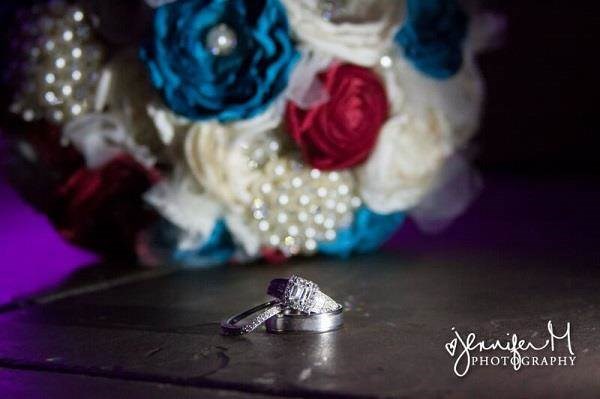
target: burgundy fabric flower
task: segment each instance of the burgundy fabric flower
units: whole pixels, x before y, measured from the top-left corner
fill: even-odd
[[[54,208],[49,215],[63,236],[76,243],[97,250],[110,257],[129,256],[133,255],[133,250],[137,234],[153,220],[154,213],[145,206],[142,196],[159,177],[156,171],[147,169],[138,163],[130,155],[120,155],[100,169],[88,169],[83,167],[74,173],[58,188],[53,202]]]
[[[84,161],[80,154],[71,146],[65,145],[61,141],[61,132],[59,127],[44,122],[26,123],[17,120],[11,119],[9,123],[2,125],[1,138],[5,141],[6,147],[0,156],[0,162],[8,178],[13,186],[27,202],[37,210],[46,214],[50,212],[51,203],[56,187],[77,170],[84,166]]]
[[[65,238],[74,243],[101,253],[108,258],[134,257],[133,245],[138,232],[155,219],[155,213],[146,206],[142,196],[159,178],[159,173],[153,169],[147,169],[125,154],[117,157],[101,168],[92,170],[87,168],[82,157],[75,148],[62,142],[60,128],[46,123],[11,122],[3,125],[3,138],[7,147],[0,158],[0,164],[4,166],[12,184],[26,200],[38,210],[46,215]]]
[[[302,109],[292,102],[288,103],[286,113],[286,121],[288,132],[300,148],[306,161],[314,167],[323,170],[332,170],[348,168],[358,165],[367,159],[375,144],[378,134],[388,115],[389,107],[385,89],[377,76],[370,69],[348,64],[337,64],[320,74],[319,78],[329,94],[329,102],[308,110]]]

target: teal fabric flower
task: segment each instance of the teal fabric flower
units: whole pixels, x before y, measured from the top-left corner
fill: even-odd
[[[153,264],[157,262],[169,264],[174,264],[188,268],[208,268],[223,265],[231,260],[235,252],[235,243],[223,220],[218,220],[210,235],[198,246],[182,249],[179,245],[184,232],[176,226],[165,219],[160,219],[143,234],[137,245],[138,255],[142,263]]]
[[[404,54],[413,64],[419,70],[430,77],[438,79],[446,79],[451,77],[460,69],[463,59],[463,44],[467,33],[468,17],[459,4],[457,0],[408,0],[408,14],[404,25],[395,37],[395,41],[404,49]]]
[[[318,251],[324,254],[347,257],[353,254],[359,254],[371,252],[377,249],[387,241],[391,236],[403,223],[405,219],[405,214],[401,212],[387,215],[378,214],[363,206],[357,210],[354,216],[353,224],[348,227],[338,231],[336,240],[326,242],[320,242],[318,246]]]
[[[235,246],[232,238],[228,230],[224,221],[220,220],[216,224],[211,234],[208,238],[199,248],[186,250],[178,249],[173,252],[172,258],[179,264],[190,268],[207,267],[220,265],[228,262],[232,257],[235,250]]]
[[[299,56],[290,37],[285,10],[278,0],[180,0],[161,6],[156,10],[154,20],[154,33],[152,43],[142,50],[142,58],[147,64],[154,86],[161,91],[166,104],[176,113],[193,120],[217,119],[223,122],[249,118],[260,114],[287,87],[289,75]]]

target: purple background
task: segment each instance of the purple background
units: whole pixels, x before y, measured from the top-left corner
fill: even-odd
[[[50,287],[59,282],[75,270],[96,260],[94,255],[73,247],[64,242],[49,224],[45,216],[38,213],[22,202],[17,193],[8,185],[4,179],[0,180],[0,305],[18,297],[30,294]]]

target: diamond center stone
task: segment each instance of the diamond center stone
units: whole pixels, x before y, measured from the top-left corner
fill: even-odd
[[[314,295],[318,290],[318,286],[310,281],[293,275],[289,280],[285,292],[285,300],[289,305],[298,310],[308,312],[313,305]]]

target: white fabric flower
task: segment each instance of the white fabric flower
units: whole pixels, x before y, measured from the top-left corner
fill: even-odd
[[[162,146],[158,141],[157,130],[145,110],[145,104],[155,98],[154,92],[147,81],[143,68],[134,52],[125,51],[115,55],[112,61],[103,68],[96,92],[94,107],[95,112],[84,114],[68,122],[63,129],[63,137],[73,144],[82,154],[89,168],[100,168],[120,154],[127,153],[133,156],[138,162],[147,167],[153,166],[162,154]]]
[[[144,195],[144,199],[151,205],[168,221],[182,231],[176,247],[181,250],[193,250],[202,246],[210,236],[219,220],[224,219],[234,239],[242,249],[235,257],[248,260],[258,256],[260,249],[260,243],[256,234],[247,224],[243,216],[232,212],[222,203],[199,185],[195,177],[186,172],[179,171],[172,177],[159,183]]]
[[[146,106],[147,115],[152,119],[161,141],[166,146],[173,144],[178,133],[184,134],[188,129],[191,122],[186,119],[176,115],[161,105],[151,103]]]
[[[306,48],[301,48],[301,58],[291,74],[286,92],[286,98],[301,108],[308,109],[319,106],[329,101],[329,94],[322,83],[318,78],[318,74],[324,71],[329,67],[333,60],[331,56],[316,53]]]
[[[447,119],[439,112],[431,111],[424,113],[412,112],[408,108],[401,115],[391,118],[383,127],[374,152],[364,165],[358,168],[356,173],[359,183],[359,191],[366,205],[377,213],[386,214],[409,209],[416,205],[432,186],[444,161],[451,151],[448,142],[449,127]]]
[[[251,259],[259,256],[262,243],[261,242],[259,236],[255,230],[249,225],[248,220],[241,215],[230,213],[225,216],[225,221],[230,232],[235,242],[240,244],[243,249],[243,255]]]
[[[347,1],[342,5],[338,6],[333,3],[333,9],[324,9],[329,5],[317,0],[282,0],[286,7],[291,27],[299,38],[315,50],[361,66],[373,66],[378,63],[382,55],[390,45],[395,29],[402,18],[402,11],[404,7],[404,1],[381,0],[375,1],[355,0]]]
[[[177,172],[171,179],[162,181],[154,186],[144,196],[145,200],[150,204],[167,220],[182,230],[183,234],[177,246],[181,249],[197,247],[199,243],[209,237],[222,213],[222,206],[200,188],[194,178],[184,172]]]
[[[63,137],[75,146],[84,157],[87,167],[93,169],[102,167],[120,154],[127,153],[134,157],[139,163],[149,168],[156,164],[156,158],[146,146],[137,144],[122,117],[116,114],[109,114],[93,113],[83,115],[68,122],[63,129]]]

